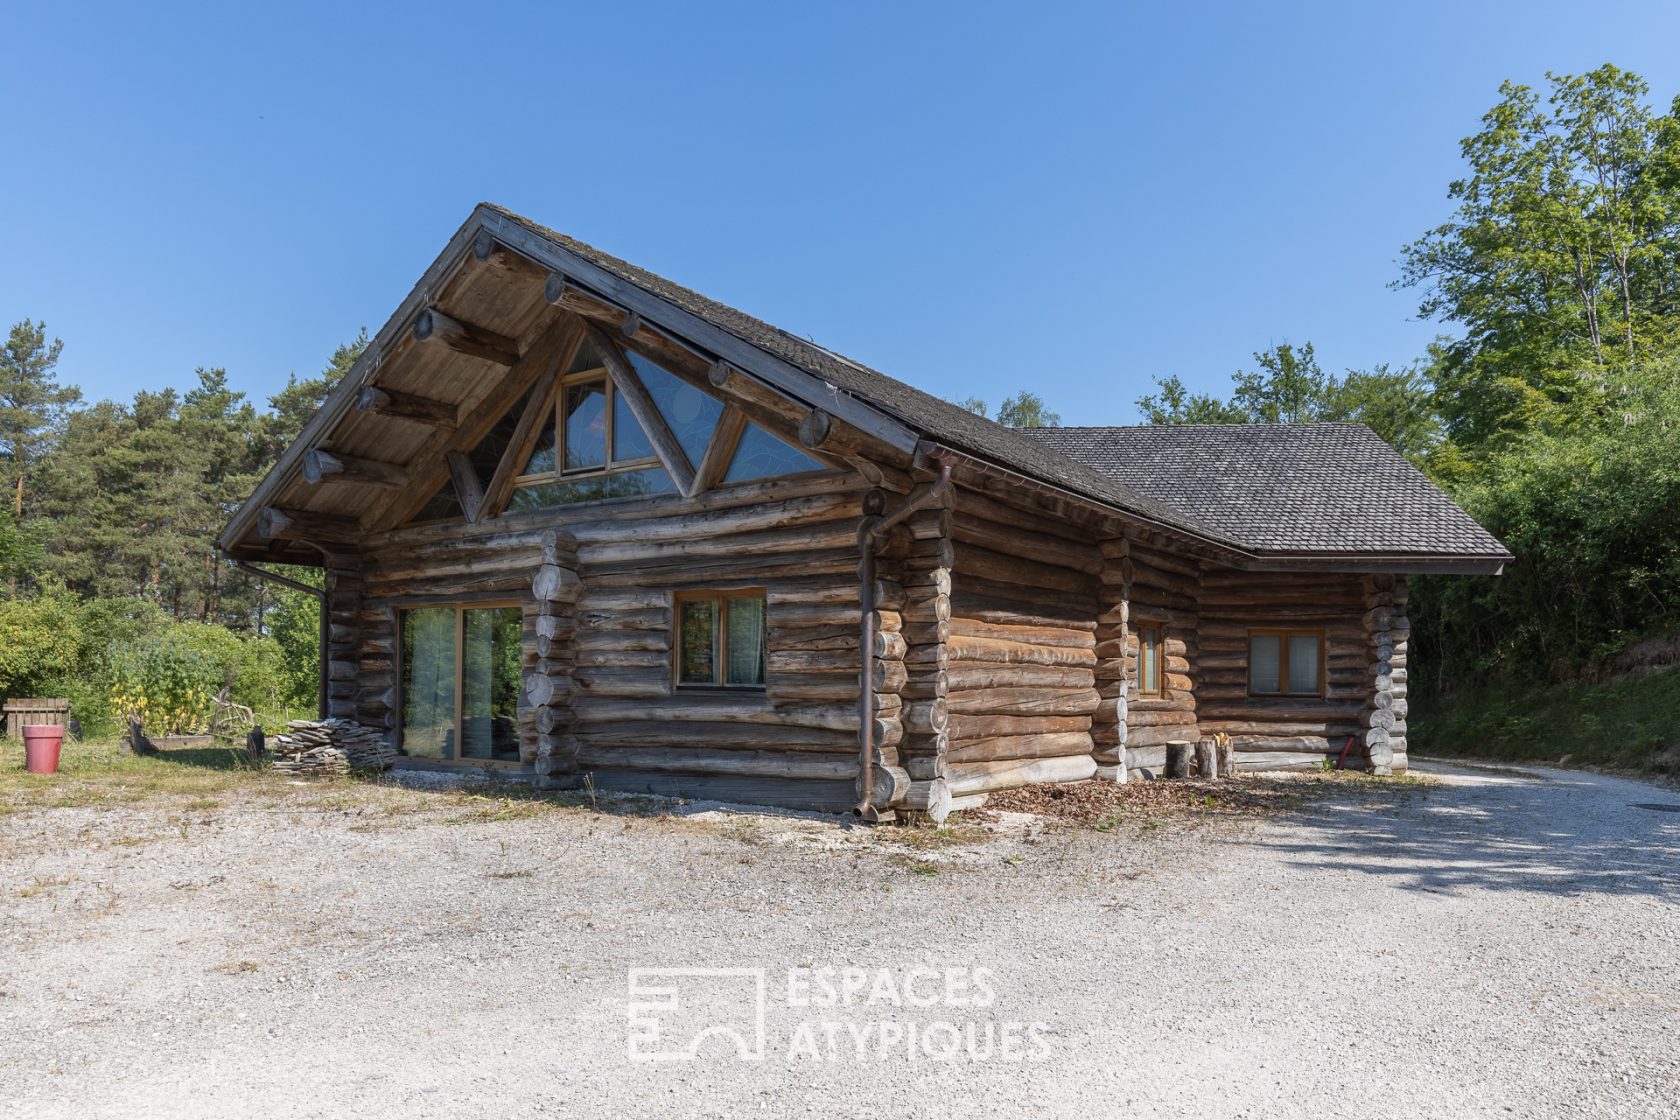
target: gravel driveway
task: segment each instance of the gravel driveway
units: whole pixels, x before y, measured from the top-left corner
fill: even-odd
[[[1291,814],[1251,822],[1128,823],[1105,832],[1008,817],[986,834],[913,847],[894,830],[845,829],[829,819],[709,814],[648,819],[575,810],[483,820],[325,796],[318,803],[34,811],[0,819],[0,1116],[959,1116],[1337,1117],[1680,1116],[1680,795],[1642,783],[1563,771],[1436,770],[1443,784],[1409,791],[1350,789]],[[627,968],[674,966],[766,969],[765,1057],[745,1062],[716,1038],[691,1062],[630,1061]],[[875,1000],[835,1007],[794,1005],[820,968],[862,968]],[[966,968],[932,1008],[909,1003],[928,963]],[[720,1015],[752,1006],[751,976],[683,981],[721,984]],[[1025,1053],[966,1048],[1021,1030]],[[965,1049],[947,1058],[931,1029],[948,1021]],[[890,1035],[910,1025],[938,1044],[920,1051]]]

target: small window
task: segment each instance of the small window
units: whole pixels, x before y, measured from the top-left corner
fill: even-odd
[[[1162,627],[1157,624],[1142,624],[1137,627],[1138,643],[1138,696],[1143,697],[1159,697],[1163,695],[1162,681],[1163,635]]]
[[[765,684],[766,652],[766,602],[763,590],[681,592],[676,597],[674,611],[676,684],[681,687],[763,688]]]
[[[1321,696],[1323,692],[1323,634],[1312,631],[1256,630],[1249,633],[1249,694],[1257,695]]]

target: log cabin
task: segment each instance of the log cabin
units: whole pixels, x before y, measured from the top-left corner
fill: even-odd
[[[1218,740],[1228,769],[1313,766],[1332,758],[1382,774],[1407,767],[1407,577],[1414,573],[1499,574],[1507,550],[1361,424],[1010,429],[491,204],[479,205],[222,532],[218,547],[242,566],[307,565],[323,569],[322,712],[382,731],[415,764],[517,768],[545,787],[595,787],[855,812],[871,821],[919,811],[937,818],[1019,785],[1154,777],[1189,745]]]

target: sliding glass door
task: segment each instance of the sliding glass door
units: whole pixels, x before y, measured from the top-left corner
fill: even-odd
[[[410,756],[452,762],[515,762],[519,761],[518,704],[521,662],[521,609],[516,605],[474,606],[422,608],[404,611],[401,617],[401,744]]]

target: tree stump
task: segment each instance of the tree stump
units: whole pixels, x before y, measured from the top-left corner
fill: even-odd
[[[1166,743],[1166,753],[1165,776],[1169,779],[1181,779],[1189,777],[1194,745],[1188,741],[1174,740]]]
[[[1203,779],[1215,779],[1220,777],[1216,744],[1213,739],[1202,739],[1196,744],[1194,752],[1197,775]]]

